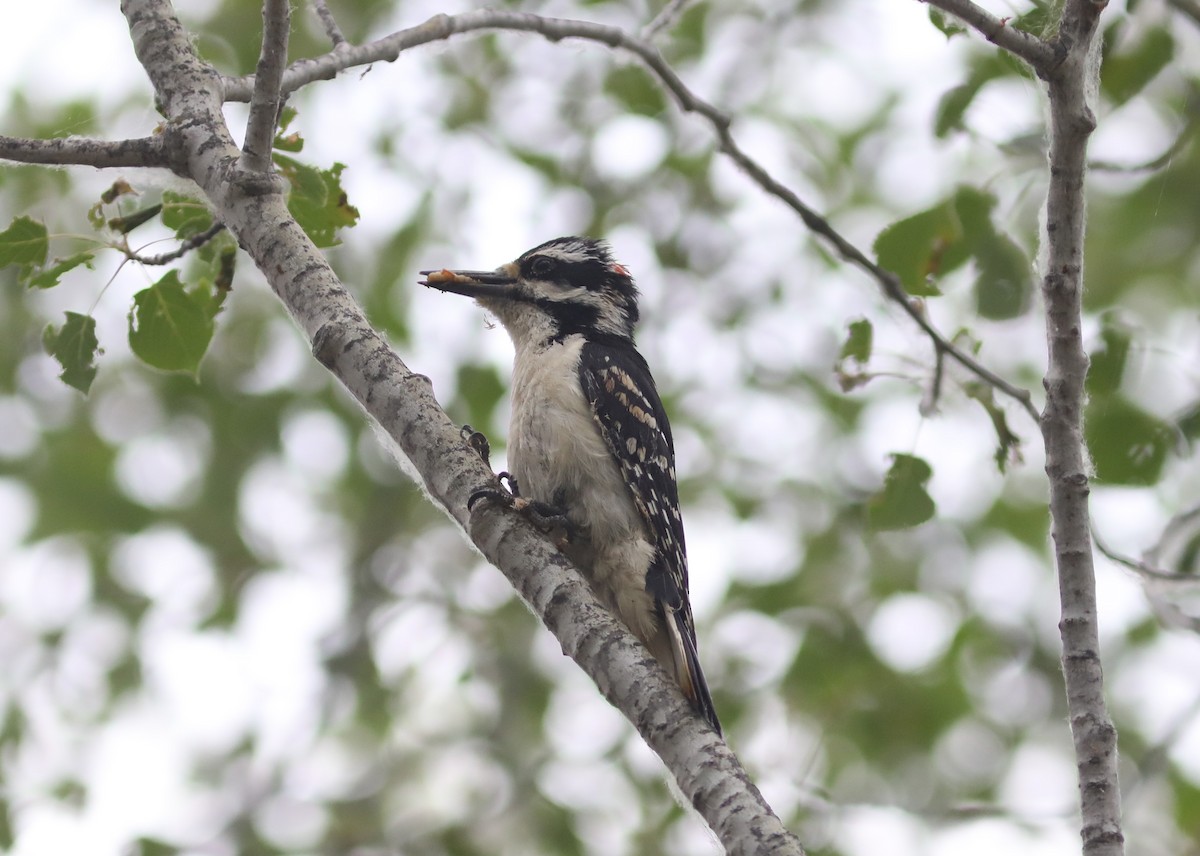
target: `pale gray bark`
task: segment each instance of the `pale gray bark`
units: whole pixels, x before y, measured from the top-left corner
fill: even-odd
[[[781,182],[739,145],[731,130],[733,119],[693,92],[675,72],[652,43],[615,27],[582,21],[544,17],[528,13],[490,9],[483,9],[452,16],[438,15],[418,25],[361,45],[338,44],[329,54],[297,61],[283,74],[284,93],[314,81],[331,78],[349,68],[379,61],[394,62],[403,51],[459,34],[487,30],[505,30],[535,33],[549,40],[582,39],[627,52],[642,62],[674,99],[681,110],[702,117],[711,127],[721,151],[765,192],[781,201],[800,218],[807,228],[829,244],[840,257],[872,276],[885,296],[896,304],[932,342],[939,366],[944,357],[952,359],[994,389],[1016,401],[1035,423],[1039,417],[1028,391],[1005,380],[939,332],[919,306],[909,299],[897,275],[880,267],[786,185]],[[244,102],[255,89],[254,76],[224,79],[226,99]]]
[[[198,184],[219,218],[237,238],[310,340],[318,357],[398,445],[423,480],[428,491],[468,533],[481,552],[503,572],[609,700],[625,713],[669,768],[681,788],[731,854],[802,854],[802,847],[775,816],[725,743],[705,724],[637,640],[594,598],[588,586],[558,551],[518,515],[484,502],[470,515],[466,499],[478,488],[495,485],[494,477],[435,400],[428,379],[412,372],[370,325],[322,256],[289,214],[276,175],[247,168],[222,117],[223,90],[218,74],[195,55],[190,41],[167,0],[124,0],[123,5],[136,50],[168,118],[167,135],[179,151],[180,172]]]
[[[280,108],[282,75],[287,62],[287,50],[290,27],[290,9],[288,0],[263,0],[263,31],[260,54],[255,77],[255,83],[250,102],[250,112],[243,144],[242,167],[248,171],[271,172],[271,155]]]
[[[168,119],[160,134],[138,141],[0,139],[0,157],[31,163],[167,167],[197,183],[314,345],[314,352],[394,439],[437,500],[509,579],[606,695],[633,722],[728,849],[735,853],[802,853],[799,842],[782,827],[725,744],[706,727],[641,646],[594,598],[587,586],[557,551],[521,520],[486,504],[471,516],[465,502],[474,489],[493,484],[491,474],[435,401],[427,379],[411,372],[370,326],[325,261],[287,212],[279,179],[270,170],[269,154],[279,99],[297,88],[355,66],[394,58],[411,47],[472,30],[511,29],[538,33],[549,39],[584,38],[632,53],[654,72],[682,109],[700,115],[711,125],[722,151],[765,191],[780,199],[845,258],[870,274],[934,342],[938,358],[951,357],[1035,414],[1028,391],[1010,385],[944,339],[905,298],[894,276],[879,267],[736,145],[729,118],[689,90],[650,44],[610,27],[493,10],[441,17],[365,45],[351,45],[326,21],[335,50],[286,68],[286,4],[267,0],[263,57],[256,77],[224,79],[199,59],[167,0],[123,0],[136,50]],[[1111,856],[1122,852],[1115,732],[1103,702],[1081,419],[1086,358],[1080,338],[1086,147],[1095,120],[1087,104],[1088,58],[1103,2],[1066,0],[1058,32],[1050,41],[1011,29],[1005,21],[964,0],[924,0],[959,17],[997,45],[1025,59],[1048,84],[1051,120],[1050,183],[1043,285],[1050,356],[1043,427],[1062,603],[1063,664],[1080,774],[1084,853]],[[239,152],[220,111],[224,100],[252,101],[245,153]]]
[[[1090,490],[1083,434],[1083,409],[1088,362],[1082,338],[1083,251],[1085,227],[1085,184],[1087,143],[1097,123],[1087,100],[1089,88],[1095,93],[1093,50],[1099,16],[1106,3],[1089,0],[1066,0],[1055,43],[1062,60],[1039,73],[1047,81],[1050,110],[1049,184],[1046,209],[1046,246],[1042,287],[1046,313],[1048,367],[1045,380],[1046,402],[1042,420],[1054,545],[1060,587],[1062,658],[1081,795],[1083,852],[1089,856],[1118,856],[1124,852],[1118,772],[1117,734],[1104,700],[1088,498]]]
[[[1047,42],[1016,31],[968,0],[922,0],[962,19],[991,41],[1027,61],[1047,86],[1049,106],[1049,165],[1042,288],[1048,349],[1045,407],[1041,419],[1050,495],[1050,514],[1060,592],[1062,660],[1081,799],[1081,837],[1085,856],[1118,856],[1124,852],[1118,772],[1117,735],[1104,699],[1089,509],[1089,481],[1083,429],[1083,409],[1088,362],[1082,338],[1083,255],[1086,205],[1085,188],[1088,140],[1097,123],[1087,98],[1097,87],[1096,37],[1099,18],[1108,0],[1065,0],[1055,36]]]
[[[171,167],[170,154],[161,136],[115,141],[107,141],[76,137],[49,139],[28,139],[0,136],[0,159],[30,164],[53,165],[84,165],[99,168]]]

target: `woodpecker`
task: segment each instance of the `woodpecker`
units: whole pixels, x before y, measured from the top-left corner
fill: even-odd
[[[565,518],[568,538],[559,546],[584,573],[596,594],[648,648],[716,732],[722,731],[699,660],[689,593],[685,537],[679,503],[671,429],[648,365],[634,345],[634,328],[639,317],[637,288],[627,269],[616,261],[605,242],[583,237],[562,237],[543,243],[493,271],[429,270],[421,284],[446,292],[472,297],[501,322],[515,345],[508,455],[514,495]]]

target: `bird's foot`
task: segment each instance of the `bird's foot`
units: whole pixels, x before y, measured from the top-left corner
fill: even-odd
[[[519,512],[537,529],[550,537],[560,549],[571,542],[577,531],[575,524],[571,522],[563,508],[539,501],[521,497],[516,479],[506,472],[502,472],[496,475],[499,487],[482,488],[473,492],[468,500],[468,510],[472,512],[477,503],[485,501],[498,502]]]
[[[490,444],[486,436],[482,432],[476,431],[470,424],[464,424],[460,430],[460,434],[467,443],[482,459],[485,464],[490,468]]]

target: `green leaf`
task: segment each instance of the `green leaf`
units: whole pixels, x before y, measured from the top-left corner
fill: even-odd
[[[106,224],[106,217],[104,211],[104,203],[98,202],[91,206],[87,214],[88,221],[95,230],[100,231],[104,229]]]
[[[1193,531],[1186,539],[1175,554],[1171,563],[1170,570],[1177,574],[1192,574],[1194,579],[1200,579],[1200,532]]]
[[[0,268],[10,264],[29,265],[44,265],[48,250],[48,234],[44,225],[28,217],[19,217],[14,219],[8,229],[0,233]]]
[[[158,216],[163,206],[159,204],[155,204],[127,215],[108,219],[107,224],[109,228],[121,234],[127,234],[142,225]]]
[[[992,221],[992,211],[997,203],[994,195],[975,187],[964,185],[956,189],[953,199],[954,209],[958,216],[964,232],[969,240],[977,239],[981,234],[995,232],[995,227]]]
[[[487,122],[489,118],[492,100],[492,90],[485,82],[474,77],[468,77],[456,81],[457,85],[443,114],[444,127],[449,131],[461,130],[466,127]]]
[[[563,165],[560,159],[551,155],[541,153],[514,145],[510,145],[507,150],[511,155],[540,174],[553,184],[564,184]]]
[[[1101,80],[1102,91],[1113,100],[1115,105],[1123,104],[1141,92],[1171,61],[1174,55],[1174,40],[1169,31],[1161,26],[1148,31],[1140,41],[1129,50],[1106,54],[1104,59]]]
[[[225,297],[232,288],[237,256],[237,248],[234,244],[223,248],[217,259],[217,273],[214,283],[218,305],[223,302]]]
[[[1086,381],[1086,388],[1089,396],[1099,396],[1114,393],[1119,389],[1124,373],[1130,349],[1132,337],[1131,332],[1117,322],[1110,315],[1105,317],[1100,336],[1100,344],[1090,353],[1090,364]]]
[[[980,520],[986,528],[1006,533],[1035,550],[1043,550],[1049,528],[1049,514],[1047,506],[1043,503],[1027,503],[1000,498]]]
[[[103,204],[111,204],[118,198],[125,195],[136,195],[137,191],[124,179],[118,179],[105,191],[101,194],[100,201]]]
[[[942,95],[935,113],[934,130],[937,137],[944,138],[952,131],[965,129],[965,116],[971,105],[989,82],[1014,74],[1014,67],[1005,60],[1002,54],[978,54],[972,59],[969,75],[963,83],[948,90]]]
[[[213,224],[213,218],[211,212],[205,204],[197,199],[170,191],[164,191],[162,198],[162,222],[166,227],[175,231],[177,238],[185,239],[205,231]]]
[[[1085,437],[1095,469],[1095,479],[1100,482],[1122,485],[1153,485],[1159,480],[1173,437],[1171,427],[1154,416],[1142,410],[1122,396],[1109,395],[1092,399],[1086,409],[1085,422]]]
[[[842,391],[847,392],[865,384],[872,378],[861,369],[869,360],[871,354],[873,337],[873,328],[867,319],[859,319],[849,324],[849,331],[834,369],[835,376]],[[856,365],[846,365],[852,360]]]
[[[136,294],[134,300],[134,307],[129,316],[129,339],[133,352],[148,365],[167,371],[186,371],[194,375],[212,337],[213,325],[210,302],[199,295],[186,292],[178,277],[178,272],[172,270],[152,286]]]
[[[1175,417],[1175,428],[1182,436],[1189,440],[1194,441],[1200,438],[1200,401],[1194,401]]]
[[[1029,309],[1034,287],[1032,262],[1014,241],[1005,235],[992,231],[982,234],[973,244],[973,252],[977,265],[977,274],[975,282],[975,294],[977,311],[982,317],[994,320],[1005,320],[1019,317]]]
[[[335,234],[338,229],[353,226],[359,218],[359,211],[350,205],[340,183],[340,174],[346,167],[338,162],[329,170],[321,170],[277,153],[274,158],[281,174],[291,186],[288,202],[289,210],[312,241],[320,248],[332,247],[340,243]]]
[[[872,496],[867,503],[868,528],[878,531],[891,530],[914,527],[932,518],[936,506],[924,487],[932,476],[932,470],[924,460],[907,454],[893,454],[893,463],[886,476],[882,491]]]
[[[280,133],[274,138],[273,147],[275,150],[296,153],[302,152],[304,145],[304,140],[299,134],[295,133],[284,136]]]
[[[280,112],[278,124],[278,129],[281,133],[286,130],[298,115],[298,111],[295,107],[289,106],[284,106]]]
[[[1172,800],[1167,810],[1173,814],[1177,830],[1190,830],[1195,828],[1195,819],[1200,816],[1200,786],[1190,776],[1189,772],[1178,768],[1172,763],[1164,773],[1164,783],[1169,783]]]
[[[96,323],[92,317],[71,312],[65,312],[66,321],[60,329],[50,325],[43,332],[43,344],[46,351],[57,360],[63,370],[59,376],[64,383],[86,394],[89,390],[97,372],[94,359],[99,352],[98,342],[95,332]]]
[[[1034,273],[1031,262],[1020,246],[996,227],[992,219],[992,211],[997,203],[994,196],[977,188],[965,186],[956,190],[954,204],[964,231],[964,241],[976,263],[976,273],[974,288],[977,312],[983,317],[995,320],[1005,320],[1018,317],[1029,309],[1034,288]]]
[[[458,370],[458,395],[466,404],[468,422],[480,430],[488,431],[494,423],[494,416],[497,405],[505,393],[507,386],[493,365],[481,366],[465,364]]]
[[[934,129],[935,137],[944,138],[952,131],[965,129],[964,121],[966,112],[982,87],[970,83],[966,83],[947,90],[940,99],[935,113]]]
[[[292,124],[292,120],[296,118],[296,107],[284,107],[280,112],[280,126],[275,134],[274,148],[283,151],[290,151],[294,152],[304,150],[304,142],[299,133],[290,133],[286,136],[282,136],[288,129],[288,125]]]
[[[941,293],[931,280],[960,266],[968,256],[961,224],[952,203],[947,201],[927,210],[892,224],[884,229],[873,245],[881,266],[896,273],[909,294],[919,296],[933,296]]]
[[[994,459],[1000,472],[1004,474],[1010,461],[1019,463],[1022,459],[1020,448],[1021,439],[1009,427],[1004,409],[996,402],[994,390],[990,385],[978,382],[970,382],[964,385],[964,390],[969,397],[979,402],[989,416],[997,437],[997,447],[994,455]]]
[[[931,7],[928,11],[930,22],[949,39],[954,36],[962,34],[966,32],[966,28],[962,25],[956,17],[947,15],[939,10]]]
[[[136,856],[174,856],[180,852],[178,848],[160,840],[146,837],[138,838],[134,843],[136,848]]]
[[[294,133],[285,135],[286,129],[299,113],[295,108],[288,106],[281,111],[278,128],[273,144],[274,148],[282,151],[299,152],[303,149],[304,141],[298,133]]]
[[[13,827],[9,801],[6,799],[0,799],[0,848],[9,853],[15,841],[15,836]]]
[[[608,74],[604,84],[605,92],[617,99],[629,112],[647,116],[655,116],[661,114],[667,107],[666,99],[662,89],[641,66],[628,65],[615,68]]]
[[[841,359],[853,359],[862,364],[868,362],[871,356],[873,341],[873,328],[870,321],[864,318],[851,322],[848,326],[849,331],[840,353]]]
[[[81,265],[85,265],[89,269],[93,268],[92,261],[94,253],[86,251],[61,259],[56,259],[51,266],[39,271],[32,272],[26,281],[29,288],[47,289],[58,285],[60,277],[65,273]]]

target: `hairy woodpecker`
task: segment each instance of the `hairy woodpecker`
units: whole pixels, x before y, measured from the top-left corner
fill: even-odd
[[[679,504],[671,429],[646,361],[634,347],[633,330],[639,316],[636,285],[625,267],[615,261],[606,243],[588,238],[564,237],[545,242],[492,272],[439,270],[423,272],[423,284],[442,291],[473,297],[505,326],[515,346],[508,458],[519,496],[565,517],[570,535],[561,548],[588,578],[595,592],[648,648],[718,734],[721,729],[699,661],[689,593],[685,539]]]

